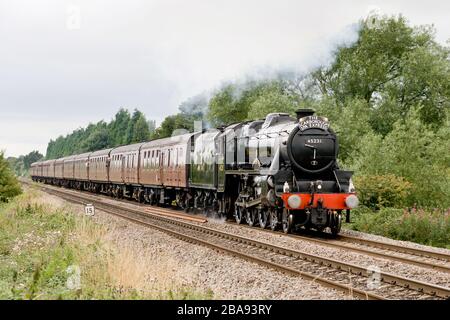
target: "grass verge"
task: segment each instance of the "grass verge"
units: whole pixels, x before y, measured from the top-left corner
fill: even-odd
[[[207,299],[213,296],[212,292],[200,293],[176,283],[168,272],[170,261],[158,261],[144,256],[131,246],[118,246],[108,235],[108,231],[105,226],[92,222],[89,218],[72,213],[70,207],[56,207],[39,200],[43,193],[30,189],[7,204],[0,205],[0,299]]]

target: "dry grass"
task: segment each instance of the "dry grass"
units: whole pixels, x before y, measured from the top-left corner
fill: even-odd
[[[29,298],[52,299],[56,298],[71,299],[198,299],[211,298],[211,294],[199,294],[181,284],[177,279],[178,262],[169,255],[147,252],[131,241],[120,242],[115,236],[119,231],[105,225],[97,223],[82,215],[74,214],[77,210],[56,198],[31,188],[27,188],[22,196],[3,210],[11,213],[4,216],[9,225],[1,230],[5,240],[2,244],[13,268],[0,269],[0,273],[4,273],[8,280],[0,284],[0,297],[16,299]],[[80,268],[81,289],[67,289],[66,284],[68,276],[66,268],[73,265]],[[39,250],[32,246],[36,241],[23,241],[25,235],[30,234],[53,235],[58,232],[56,241],[39,241]],[[19,291],[14,288],[17,278],[24,284]],[[19,241],[22,245],[19,250],[11,250]],[[11,286],[16,290],[12,296],[9,292]],[[23,267],[34,264],[34,268]],[[15,214],[24,211],[25,215]]]

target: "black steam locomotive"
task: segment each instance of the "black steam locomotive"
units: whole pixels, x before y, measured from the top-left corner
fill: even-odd
[[[242,223],[244,218],[249,225],[259,224],[263,228],[267,226],[274,230],[280,225],[286,234],[296,227],[314,228],[321,231],[328,226],[333,234],[337,234],[341,229],[342,212],[345,210],[349,220],[350,210],[359,205],[351,179],[352,172],[339,169],[337,159],[339,143],[335,133],[330,129],[328,119],[314,115],[314,111],[309,109],[297,110],[297,119],[293,119],[287,114],[280,113],[268,115],[264,121],[255,121],[238,125],[240,129],[233,128],[236,133],[237,147],[233,148],[233,142],[227,142],[238,154],[238,160],[226,166],[226,172],[236,189],[236,200],[234,204],[234,215],[237,223]]]
[[[194,209],[235,219],[238,224],[245,222],[251,226],[258,225],[262,228],[270,227],[273,231],[280,227],[286,234],[301,226],[322,231],[328,227],[334,235],[340,231],[343,210],[349,220],[350,210],[359,205],[351,179],[352,172],[340,170],[337,163],[338,141],[334,132],[330,129],[328,119],[314,115],[314,111],[309,109],[297,110],[297,120],[284,113],[274,113],[267,115],[265,119],[238,123],[217,129],[204,130],[138,144],[103,150],[33,164],[31,170],[33,180],[56,185],[101,193],[120,198],[129,198],[145,203],[174,205],[189,211]]]

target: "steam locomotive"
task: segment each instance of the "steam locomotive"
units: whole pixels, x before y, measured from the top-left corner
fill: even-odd
[[[239,224],[244,223],[274,230],[280,228],[287,234],[300,227],[311,228],[321,231],[328,227],[334,236],[340,232],[343,212],[349,222],[350,211],[359,204],[351,178],[352,172],[339,169],[337,158],[339,146],[337,136],[330,127],[328,118],[316,116],[312,109],[301,109],[296,112],[296,119],[285,113],[270,113],[265,119],[232,124],[224,127],[183,134],[168,138],[76,155],[60,159],[34,163],[31,167],[31,176],[34,181],[110,195],[117,198],[128,198],[152,205],[173,205],[188,211],[199,210],[208,215],[213,214],[233,219]]]

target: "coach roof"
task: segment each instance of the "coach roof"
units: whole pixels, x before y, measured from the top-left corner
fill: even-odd
[[[125,153],[128,152],[138,151],[144,143],[136,143],[138,144],[127,145],[119,147],[116,148],[111,151],[111,154]]]
[[[114,149],[110,148],[109,149],[105,149],[93,152],[90,154],[90,158],[101,156],[109,155],[109,153]]]
[[[154,140],[146,143],[142,146],[142,149],[144,149],[161,146],[167,146],[185,143],[187,143],[190,139],[195,133],[187,133],[189,134],[185,134],[166,138]]]

